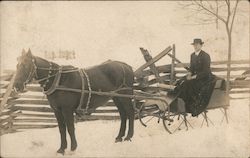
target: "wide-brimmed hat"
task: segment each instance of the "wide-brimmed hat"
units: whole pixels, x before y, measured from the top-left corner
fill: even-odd
[[[205,43],[202,41],[202,39],[197,38],[193,40],[193,43],[190,43],[193,45],[197,43],[201,44],[201,45]]]

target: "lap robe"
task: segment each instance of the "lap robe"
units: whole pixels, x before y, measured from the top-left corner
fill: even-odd
[[[202,79],[187,80],[183,78],[184,79],[179,80],[173,93],[176,94],[178,94],[181,99],[185,102],[186,112],[191,113],[192,113],[193,116],[197,116],[198,115],[205,110],[208,105],[210,99],[214,89],[216,82],[219,78],[214,75],[211,75],[211,76],[204,80],[205,79],[200,80]]]

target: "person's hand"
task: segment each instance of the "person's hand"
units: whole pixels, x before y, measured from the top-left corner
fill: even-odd
[[[191,80],[196,79],[197,75],[193,75],[193,77],[190,72],[186,77],[187,80]]]
[[[191,73],[188,73],[186,77],[187,80],[191,80],[191,77],[192,79]]]
[[[196,79],[197,75],[193,75],[192,77],[191,75],[191,79]]]

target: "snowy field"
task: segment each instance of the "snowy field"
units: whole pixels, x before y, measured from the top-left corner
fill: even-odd
[[[119,129],[120,123],[119,121],[96,121],[77,123],[76,126],[76,132],[78,143],[78,148],[74,153],[70,153],[68,148],[64,157],[249,157],[249,149],[250,145],[249,138],[249,100],[235,101],[237,100],[231,102],[231,106],[228,111],[229,115],[229,124],[226,124],[225,121],[221,124],[222,113],[218,110],[209,111],[208,115],[215,125],[211,125],[208,127],[204,126],[200,129],[200,124],[201,118],[197,119],[188,117],[194,128],[187,131],[184,129],[177,132],[171,135],[167,133],[163,127],[162,123],[153,122],[152,125],[146,128],[141,125],[137,119],[135,122],[135,133],[132,142],[113,143]],[[25,130],[20,132],[8,134],[1,136],[1,157],[62,157],[64,156],[56,154],[60,141],[58,128],[51,128],[49,129],[43,129]],[[70,144],[68,141],[68,147]]]
[[[187,11],[179,6],[179,1],[175,2],[166,1],[158,2],[121,2],[117,3],[109,2],[61,2],[57,1],[51,2],[34,1],[18,3],[5,1],[1,3],[1,41],[0,75],[4,69],[16,69],[17,57],[21,54],[21,50],[30,48],[33,55],[43,57],[45,51],[74,50],[77,58],[73,60],[65,60],[57,59],[52,62],[62,65],[72,65],[77,67],[86,68],[102,63],[109,59],[126,62],[135,70],[145,62],[138,47],[146,48],[153,57],[172,44],[176,44],[176,57],[183,62],[189,62],[193,48],[190,44],[194,38],[202,38],[205,43],[203,48],[210,54],[212,61],[227,60],[227,44],[224,26],[219,24],[218,29],[213,25],[190,25],[186,21]],[[65,156],[57,155],[56,152],[60,145],[60,137],[58,128],[25,130],[0,136],[0,157],[40,158],[57,157],[250,157],[250,127],[249,100],[232,100],[228,111],[229,119],[229,124],[221,123],[222,113],[218,110],[209,111],[208,115],[215,125],[201,127],[202,118],[187,118],[195,128],[187,131],[183,129],[171,135],[165,131],[163,125],[155,120],[146,128],[142,126],[138,120],[135,121],[135,133],[132,142],[113,143],[120,127],[120,121],[95,121],[76,123],[76,135],[78,142],[78,148],[74,153],[70,153],[68,149]],[[249,43],[249,4],[246,0],[239,4],[239,11],[244,11],[241,16],[237,16],[233,33],[232,60],[249,59],[248,47]],[[165,57],[156,63],[157,66],[171,63],[171,58]],[[68,140],[68,148],[71,146]],[[243,73],[239,71],[237,75]]]
[[[120,121],[95,121],[76,123],[76,134],[78,142],[78,149],[73,153],[69,152],[70,143],[68,135],[68,149],[64,157],[250,157],[250,135],[249,112],[249,100],[233,100],[228,111],[229,117],[229,124],[225,124],[225,117],[222,125],[221,122],[223,115],[220,110],[215,110],[209,111],[208,115],[215,125],[210,124],[209,128],[204,124],[200,129],[202,118],[194,118],[188,117],[188,119],[195,129],[190,128],[187,132],[184,127],[179,131],[171,135],[166,132],[161,121],[159,125],[156,120],[151,121],[149,127],[146,128],[142,126],[138,120],[135,121],[135,134],[131,142],[114,143],[115,137],[117,136],[120,125]],[[58,128],[25,130],[15,133],[8,134],[1,136],[1,148],[0,152],[2,157],[43,157],[63,157],[62,155],[55,154],[60,145],[60,137]],[[56,60],[55,62],[61,65],[75,65],[79,67],[85,67],[74,61],[76,60]],[[235,94],[233,97],[249,97],[249,95],[239,96]]]
[[[78,142],[78,149],[73,153],[69,152],[70,143],[68,135],[68,148],[64,156],[56,154],[56,150],[60,147],[60,137],[58,128],[42,129],[25,130],[15,133],[7,134],[0,137],[1,141],[1,157],[33,157],[45,158],[48,157],[250,157],[250,143],[249,104],[249,100],[245,99],[246,100],[235,100],[231,101],[231,105],[228,111],[229,117],[229,124],[225,124],[225,117],[222,124],[223,115],[220,110],[215,110],[209,111],[208,115],[215,125],[210,124],[208,128],[205,124],[201,127],[202,117],[196,118],[188,117],[189,122],[194,126],[194,129],[190,128],[187,132],[183,125],[181,130],[171,135],[166,132],[161,121],[158,125],[156,120],[152,120],[147,128],[143,127],[137,119],[135,122],[135,134],[131,142],[114,143],[115,137],[117,136],[120,125],[120,121],[95,121],[76,123],[76,135]],[[78,67],[85,67],[85,66],[75,62],[75,60],[63,60],[62,59],[54,61],[61,65],[74,65]],[[240,96],[236,94],[232,95],[232,97],[249,97],[248,94]],[[35,94],[32,91],[32,95],[41,95],[41,93]],[[29,107],[34,105],[25,105]]]

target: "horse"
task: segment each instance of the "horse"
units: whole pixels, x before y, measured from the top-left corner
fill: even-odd
[[[15,79],[14,80],[13,89],[18,93],[24,92],[26,84],[31,83],[33,79],[38,82],[45,92],[50,90],[53,85],[59,73],[61,77],[58,82],[58,84],[66,89],[68,88],[81,90],[83,88],[89,90],[106,92],[115,91],[119,94],[126,94],[133,95],[134,74],[132,68],[125,63],[117,61],[108,61],[96,66],[91,67],[87,69],[81,69],[84,73],[82,76],[79,72],[76,67],[70,66],[60,66],[53,62],[48,61],[40,57],[34,56],[29,49],[26,53],[24,49],[18,61]],[[107,103],[111,98],[118,109],[120,116],[120,120],[121,120],[119,133],[115,139],[115,142],[122,142],[125,135],[126,125],[127,120],[129,120],[129,126],[127,135],[123,141],[130,141],[134,133],[134,116],[135,112],[133,106],[131,98],[127,98],[116,96],[104,96],[88,93],[78,93],[70,91],[54,89],[54,91],[50,91],[50,93],[46,93],[48,101],[54,113],[57,120],[61,139],[61,145],[57,152],[57,153],[64,154],[67,147],[66,132],[66,128],[70,136],[71,142],[71,151],[75,151],[77,147],[77,142],[75,134],[74,119],[74,115],[79,107],[80,105],[80,109],[94,109]]]

